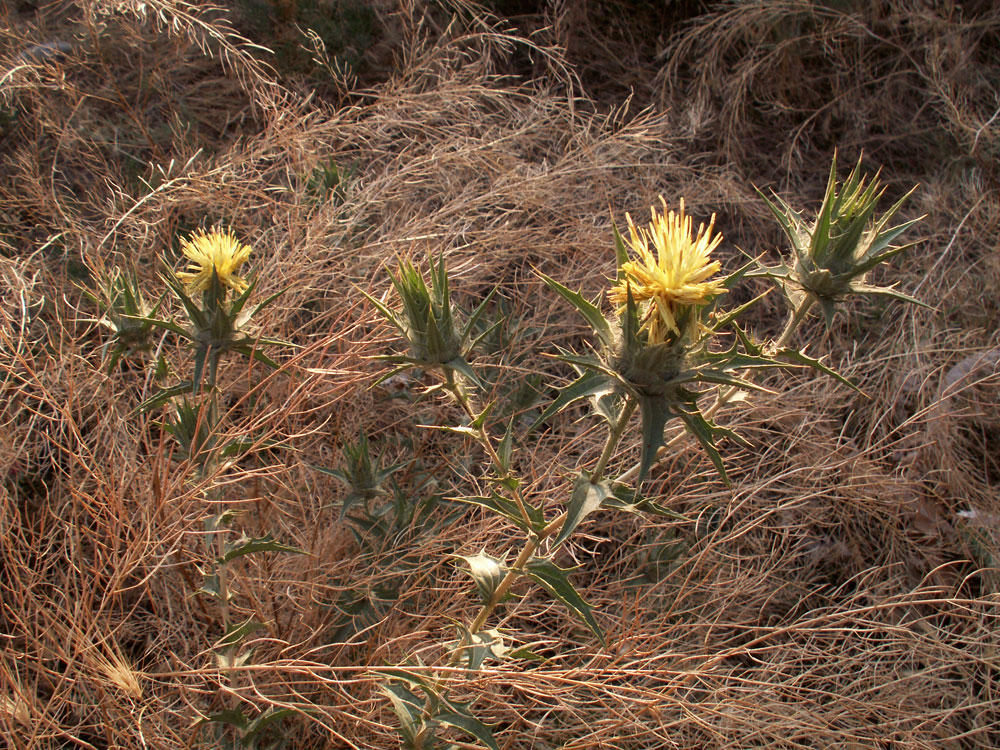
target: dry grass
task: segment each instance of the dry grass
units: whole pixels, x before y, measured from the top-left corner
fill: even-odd
[[[643,213],[657,195],[683,196],[700,216],[716,211],[728,242],[772,257],[779,238],[749,183],[779,187],[791,203],[814,208],[834,146],[850,161],[863,149],[897,193],[923,183],[909,215],[925,214],[923,242],[884,276],[937,309],[858,306],[825,339],[817,322],[799,337],[864,386],[870,401],[807,374],[774,376],[778,396],[759,396],[725,414],[755,445],[726,453],[734,487],[722,489],[700,449],[684,443],[654,475],[653,488],[682,517],[668,523],[598,514],[559,560],[581,564],[575,578],[609,634],[607,651],[535,591],[505,611],[503,625],[514,641],[536,642],[549,661],[455,677],[506,748],[991,748],[1000,746],[1000,578],[997,571],[1000,465],[998,192],[1000,15],[987,3],[713,2],[712,9],[625,34],[633,4],[549,2],[515,30],[471,3],[369,2],[380,29],[353,91],[334,80],[327,96],[309,97],[307,82],[240,37],[227,12],[162,1],[3,6],[0,56],[0,735],[11,749],[199,747],[193,718],[234,700],[210,656],[219,623],[209,601],[192,595],[205,559],[202,519],[209,512],[154,416],[131,412],[154,387],[143,368],[128,364],[109,376],[101,366],[102,333],[78,287],[113,265],[134,262],[150,297],[158,296],[157,258],[176,259],[177,234],[222,221],[255,247],[263,291],[289,290],[262,320],[267,333],[301,343],[289,377],[235,366],[225,372],[229,430],[282,443],[250,454],[220,480],[248,533],[271,531],[310,555],[257,557],[236,569],[237,609],[267,623],[235,688],[240,702],[300,710],[282,725],[289,748],[394,747],[393,719],[370,668],[439,653],[451,618],[472,612],[476,601],[448,555],[501,550],[511,529],[472,510],[436,534],[413,533],[370,565],[333,508],[342,490],[308,467],[337,465],[341,446],[364,428],[391,461],[414,458],[400,484],[436,476],[440,494],[469,493],[474,484],[454,437],[413,427],[455,416],[432,401],[414,405],[371,386],[391,337],[354,286],[379,294],[388,285],[383,265],[399,253],[444,252],[466,306],[500,283],[524,334],[491,360],[511,376],[531,369],[566,376],[541,355],[583,332],[564,305],[545,293],[532,267],[596,294],[613,266],[609,214]],[[597,454],[600,437],[591,420],[571,414],[532,441],[519,467],[554,508],[565,495],[567,471]],[[402,582],[401,596],[346,635],[335,603],[347,593]],[[314,167],[330,159],[354,170],[344,200],[317,200],[307,186]],[[780,327],[781,301],[768,299],[752,321],[762,336]],[[684,551],[658,567],[648,561],[670,539]],[[619,96],[622,81],[637,82],[630,105]]]

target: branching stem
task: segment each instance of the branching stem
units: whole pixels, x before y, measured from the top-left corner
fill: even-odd
[[[540,531],[530,535],[518,556],[488,600],[483,606],[469,627],[459,646],[452,654],[448,662],[451,667],[460,660],[463,651],[469,644],[467,639],[481,630],[498,604],[508,592],[513,583],[522,575],[525,567],[543,541],[559,532],[565,522],[567,515],[564,511]],[[605,446],[591,475],[590,481],[595,484],[599,482],[624,433],[637,404],[634,398],[628,397],[617,422],[611,428]]]

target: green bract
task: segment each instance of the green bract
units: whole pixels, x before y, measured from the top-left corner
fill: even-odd
[[[851,294],[875,294],[888,296],[918,304],[924,304],[890,287],[876,287],[865,283],[866,274],[880,263],[912,247],[914,243],[893,246],[893,241],[923,217],[890,226],[892,219],[916,188],[912,189],[876,220],[875,208],[886,189],[878,182],[878,173],[866,184],[867,176],[861,174],[860,159],[843,184],[836,183],[836,155],[832,163],[824,199],[816,220],[809,225],[797,211],[775,195],[776,204],[759,191],[791,244],[792,256],[776,267],[765,268],[752,275],[765,275],[779,280],[793,304],[804,294],[811,295],[821,306],[827,326],[831,325],[836,303]]]
[[[280,296],[281,292],[275,293],[252,308],[246,308],[246,304],[256,287],[256,279],[242,292],[229,301],[226,286],[221,283],[218,274],[213,274],[210,283],[203,293],[200,305],[188,295],[183,283],[173,271],[169,270],[164,276],[164,281],[181,302],[189,322],[187,328],[172,321],[155,318],[151,315],[134,319],[149,325],[171,331],[190,343],[194,356],[192,380],[164,390],[142,404],[143,409],[154,408],[183,393],[199,393],[207,367],[210,382],[215,383],[219,361],[225,352],[230,351],[259,362],[278,370],[279,365],[261,351],[260,345],[295,346],[286,342],[266,337],[250,336],[244,333],[253,317]]]
[[[83,293],[99,307],[102,315],[100,322],[112,331],[112,336],[105,345],[105,350],[108,354],[107,369],[111,373],[125,353],[150,349],[153,324],[148,320],[157,312],[164,298],[162,294],[152,306],[146,301],[134,269],[126,271],[115,268],[109,277],[103,280],[97,293],[83,288]]]
[[[677,417],[704,447],[722,478],[728,481],[716,443],[717,438],[725,436],[741,441],[732,431],[718,426],[703,414],[698,405],[705,384],[723,384],[742,389],[763,389],[738,375],[737,371],[755,368],[788,366],[763,353],[733,322],[752,302],[724,314],[716,311],[716,296],[707,296],[702,304],[684,306],[677,318],[677,328],[657,342],[650,342],[648,331],[642,329],[639,308],[629,291],[625,307],[617,316],[607,319],[595,304],[543,274],[545,283],[572,304],[591,324],[600,345],[592,355],[561,354],[560,358],[573,366],[581,374],[576,381],[565,387],[537,421],[536,425],[580,399],[590,398],[599,414],[612,424],[619,418],[626,400],[634,399],[639,408],[642,425],[642,446],[638,480],[641,485],[662,444],[665,425],[671,418]],[[712,351],[708,344],[722,328],[734,327],[739,343],[724,351]],[[620,234],[615,230],[618,265],[617,282],[623,283],[624,276],[622,268],[629,258]],[[744,267],[722,280],[721,285],[727,291],[744,275],[748,267]]]
[[[440,367],[458,372],[477,386],[481,383],[468,363],[467,357],[476,344],[488,331],[473,339],[471,335],[492,294],[479,305],[463,326],[459,325],[460,310],[451,303],[447,273],[443,256],[439,256],[436,266],[432,258],[430,262],[430,288],[419,271],[409,259],[400,259],[396,274],[390,277],[402,304],[402,310],[394,311],[367,293],[362,292],[391,324],[398,329],[408,342],[408,356],[390,355],[382,358],[400,365],[397,369],[383,377],[380,381],[411,367]]]
[[[362,430],[356,443],[346,443],[343,447],[343,455],[344,461],[341,468],[333,469],[317,466],[311,467],[321,472],[333,477],[348,487],[350,491],[343,501],[341,512],[341,519],[355,503],[362,502],[367,511],[371,500],[382,492],[382,485],[390,476],[404,466],[406,462],[396,464],[384,469],[380,467],[380,461],[373,462],[366,433]]]

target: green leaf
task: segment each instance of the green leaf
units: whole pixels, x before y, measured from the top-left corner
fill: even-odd
[[[215,647],[220,649],[235,646],[242,640],[253,633],[265,628],[266,626],[251,617],[242,623],[238,625],[231,626],[220,640],[216,642]]]
[[[259,552],[266,551],[284,552],[298,554],[307,554],[304,550],[280,542],[274,539],[270,533],[263,537],[251,538],[246,537],[226,545],[224,554],[218,559],[219,563],[225,564],[237,558]]]
[[[192,370],[192,392],[195,396],[200,392],[207,358],[211,354],[215,364],[217,364],[220,353],[209,345],[200,341],[195,351],[195,353]]]
[[[219,723],[229,725],[241,730],[245,730],[249,725],[249,720],[240,709],[230,709],[206,715],[199,718],[196,724],[213,723]]]
[[[205,529],[210,532],[229,526],[238,514],[233,509],[228,509],[219,514],[206,517],[203,521]]]
[[[628,262],[629,258],[624,240],[619,231],[616,224],[612,226],[615,245],[616,257],[616,263],[618,271],[617,278],[619,282],[623,280],[624,275],[621,269],[624,264]]]
[[[870,398],[860,388],[840,374],[817,359],[811,358],[800,351],[792,348],[785,348],[775,352],[775,357],[784,357],[792,361],[815,369],[835,379],[866,398]]]
[[[706,419],[696,408],[689,411],[682,411],[678,413],[679,418],[683,421],[689,432],[700,442],[707,453],[725,485],[729,486],[730,482],[721,457],[715,442],[715,433],[722,431]]]
[[[432,682],[419,673],[407,669],[396,667],[384,667],[373,670],[379,674],[387,677],[405,682],[412,687],[423,689],[429,695],[438,697],[438,692]]]
[[[467,320],[462,332],[461,337],[463,341],[468,339],[484,312],[488,304],[497,293],[499,287],[495,287],[480,303],[474,310]],[[503,318],[492,325],[487,327],[487,331],[476,339],[473,345],[473,349],[480,339],[492,330],[503,323]]]
[[[240,741],[245,747],[250,746],[261,733],[270,725],[286,717],[295,713],[294,709],[286,707],[285,708],[273,709],[262,714],[249,723],[245,733]]]
[[[246,344],[238,344],[229,348],[243,355],[249,359],[255,360],[274,370],[280,370],[281,366],[257,347]],[[287,342],[279,342],[284,344]]]
[[[525,500],[524,504],[531,521],[531,527],[527,526],[516,503],[496,493],[489,496],[472,496],[455,498],[460,502],[480,506],[496,512],[506,518],[526,532],[539,531],[545,527],[545,521],[542,511]]]
[[[558,293],[578,310],[591,326],[603,346],[610,347],[614,341],[610,325],[597,306],[587,300],[580,294],[569,289],[543,273],[538,272],[545,283],[554,291]]]
[[[482,429],[488,416],[496,405],[497,401],[491,401],[486,404],[482,411],[474,417],[470,424],[471,427],[477,430]]]
[[[639,396],[642,441],[639,473],[636,480],[637,487],[641,486],[655,460],[658,449],[664,444],[663,435],[666,424],[674,414],[663,399],[645,396]]]
[[[184,382],[161,390],[135,408],[132,413],[147,412],[165,404],[177,396],[188,394],[192,392],[192,384],[189,382]]]
[[[172,332],[186,340],[193,340],[189,332],[177,324],[170,321],[162,320],[148,316],[143,316],[123,314],[122,319],[144,323],[148,325]]]
[[[603,394],[612,394],[613,388],[608,377],[602,373],[592,370],[586,370],[577,380],[561,389],[556,397],[528,429],[529,434],[553,416],[577,401],[586,398]]]
[[[400,731],[409,746],[413,745],[421,725],[420,716],[423,710],[422,701],[408,689],[400,685],[391,685],[379,686],[380,691],[388,697],[400,722]]]
[[[466,652],[467,667],[471,670],[479,670],[488,656],[499,661],[506,657],[508,650],[504,645],[502,635],[494,629],[484,631],[474,634],[470,633],[464,626],[458,625],[459,629],[463,636],[456,647],[460,646],[462,651]],[[461,647],[463,641],[466,645]]]
[[[866,294],[880,296],[884,296],[917,305],[926,309],[934,310],[934,307],[916,298],[898,291],[892,287],[880,287],[863,284],[851,284],[851,292],[858,294]]]
[[[458,372],[462,375],[472,384],[478,389],[483,390],[484,386],[483,384],[466,360],[462,357],[456,357],[445,364],[444,366]]]
[[[359,287],[355,286],[355,290],[359,292],[372,304],[387,321],[401,332],[405,337],[406,329],[403,324],[392,310],[374,297]]]
[[[550,559],[537,558],[529,561],[525,567],[525,574],[534,580],[581,618],[588,628],[596,635],[603,645],[607,646],[603,633],[592,613],[592,607],[580,596],[567,577],[567,571],[556,566]]]
[[[435,721],[462,731],[478,740],[484,745],[492,750],[499,750],[498,746],[491,731],[488,727],[473,716],[453,713],[435,715]]]
[[[545,657],[537,653],[527,646],[509,650],[504,656],[508,659],[516,659],[539,662],[543,662],[547,661]]]
[[[800,216],[787,204],[775,194],[774,196],[780,207],[774,203],[758,188],[754,186],[755,190],[765,203],[790,242],[797,257],[801,257],[807,252],[803,244],[796,225],[801,222]]]
[[[256,316],[260,312],[275,301],[287,291],[287,287],[272,294],[256,305],[251,313],[246,318],[246,320],[250,320]],[[256,286],[257,280],[254,280],[253,284]]]
[[[496,591],[507,572],[507,568],[503,560],[483,553],[471,556],[457,556],[468,564],[469,572],[484,603],[489,601]]]
[[[581,472],[580,476],[575,480],[571,498],[566,511],[566,519],[553,544],[557,548],[572,534],[587,515],[598,509],[601,505],[612,493],[610,485],[606,480],[593,484],[586,472]]]
[[[511,461],[513,453],[513,437],[514,417],[511,417],[503,437],[498,444],[497,449],[497,454],[500,460],[499,472],[506,473],[510,472]]]
[[[203,577],[202,585],[195,593],[205,594],[211,596],[220,602],[222,601],[221,586],[218,574],[210,574]]]

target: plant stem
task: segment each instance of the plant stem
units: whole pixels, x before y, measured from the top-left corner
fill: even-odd
[[[788,319],[784,328],[778,339],[773,344],[773,349],[780,349],[787,345],[797,328],[804,319],[815,303],[817,299],[810,293],[806,292],[800,302],[790,313]]]
[[[568,515],[564,512],[548,524],[539,532],[530,536],[513,564],[509,569],[489,599],[483,606],[469,627],[468,636],[464,636],[459,646],[452,654],[448,665],[454,665],[461,657],[461,653],[468,644],[467,639],[481,630],[497,605],[507,593],[512,585],[523,573],[524,566],[528,563],[544,539],[559,533]],[[605,445],[590,478],[592,484],[599,482],[624,433],[629,421],[637,406],[637,402],[633,397],[628,397],[617,422],[612,426]]]
[[[221,416],[219,410],[217,381],[219,358],[219,353],[210,350],[206,396],[207,408],[205,417],[207,424],[205,451],[200,451],[201,459],[199,470],[200,478],[204,481],[218,467],[216,437],[215,433],[221,421]],[[224,637],[229,631],[232,623],[228,585],[228,573],[227,564],[221,561],[225,555],[227,532],[216,527],[216,547],[217,561],[215,566],[220,604],[222,629]],[[233,665],[239,647],[239,643],[223,647],[231,653],[225,655],[229,665],[225,667],[226,677],[231,691],[235,692],[237,684],[237,673]],[[207,491],[209,497],[215,494],[211,489]]]
[[[628,396],[617,421],[612,427],[604,449],[590,478],[591,484],[597,484],[603,475],[608,463],[614,452],[626,428],[628,423],[638,404],[637,400],[631,396]]]
[[[505,467],[492,443],[491,439],[483,424],[473,427],[477,433],[477,440],[487,453],[499,478],[503,480],[511,478],[511,473],[509,467]],[[472,425],[476,423],[476,416],[469,402],[468,396],[461,387],[451,369],[443,368],[446,389],[450,392],[462,408]],[[532,524],[531,518],[527,511],[519,485],[509,491],[517,505],[522,518],[528,526]]]

